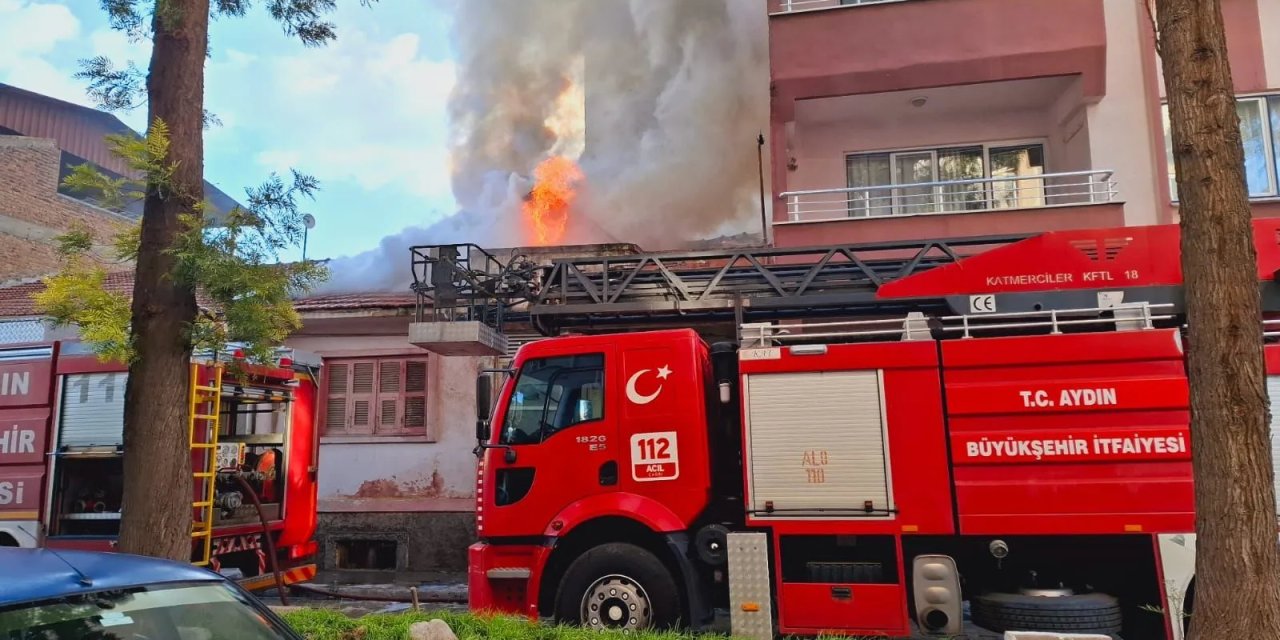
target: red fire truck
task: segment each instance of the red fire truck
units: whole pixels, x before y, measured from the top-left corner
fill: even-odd
[[[270,366],[237,361],[239,353],[201,355],[193,360],[189,424],[179,426],[189,433],[193,464],[192,562],[235,578],[253,591],[275,586],[275,561],[285,584],[309,580],[315,575],[316,480],[317,448],[315,412],[320,358],[283,349]],[[119,363],[103,363],[81,343],[65,341],[0,349],[0,545],[103,550],[114,548],[121,516],[124,394],[128,371]]]
[[[484,373],[478,380],[476,523],[480,539],[470,550],[470,606],[476,610],[514,612],[603,628],[705,623],[726,609],[735,635],[764,638],[777,633],[992,638],[1005,631],[1093,632],[1131,639],[1183,637],[1186,615],[1193,610],[1195,541],[1178,227],[1169,226],[1049,232],[1035,236],[559,260],[540,271],[504,264],[470,244],[414,248],[415,289],[439,318],[490,325],[526,320],[550,336],[521,346],[509,369]],[[1259,220],[1254,224],[1260,290],[1268,313],[1279,311],[1280,220]],[[1280,397],[1280,343],[1265,350],[1272,398]],[[493,375],[501,376],[495,404],[489,403]],[[638,330],[665,322],[684,324],[681,328]]]

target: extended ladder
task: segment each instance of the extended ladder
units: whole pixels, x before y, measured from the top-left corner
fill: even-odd
[[[191,388],[189,400],[189,437],[193,460],[194,495],[198,495],[200,499],[193,501],[193,509],[198,510],[198,515],[193,518],[191,534],[193,541],[200,547],[195,565],[204,566],[210,563],[212,537],[214,522],[214,504],[217,454],[221,389],[222,365],[210,366],[212,381],[201,380],[201,364],[191,364]]]

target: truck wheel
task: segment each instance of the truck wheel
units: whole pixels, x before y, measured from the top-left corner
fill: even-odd
[[[1118,634],[1122,626],[1122,613],[1117,598],[1101,593],[1078,595],[1054,596],[1039,596],[1008,593],[989,593],[972,598],[972,616],[975,623],[996,632],[1016,631],[1083,632],[1106,635]]]
[[[631,630],[649,628],[668,628],[676,624],[679,617],[680,603],[677,584],[667,567],[652,553],[635,545],[620,543],[609,543],[591,549],[572,562],[561,581],[556,598],[555,612],[557,621],[599,630]]]

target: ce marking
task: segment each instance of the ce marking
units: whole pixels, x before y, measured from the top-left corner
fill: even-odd
[[[969,297],[969,305],[970,313],[995,313],[997,309],[995,295],[993,294],[983,294],[981,295],[974,295]]]

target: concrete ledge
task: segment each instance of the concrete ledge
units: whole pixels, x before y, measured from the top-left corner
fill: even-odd
[[[479,322],[419,322],[409,324],[409,343],[440,355],[449,356],[495,356],[504,355],[507,350],[507,336]]]

